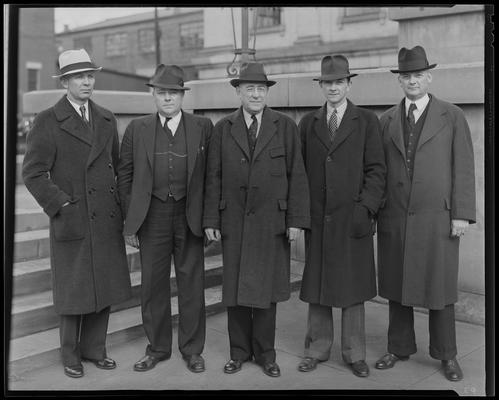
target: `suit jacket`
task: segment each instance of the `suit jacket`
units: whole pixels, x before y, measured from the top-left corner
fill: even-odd
[[[118,169],[118,187],[122,204],[122,209],[125,216],[124,235],[136,234],[141,226],[147,214],[151,198],[153,183],[154,150],[156,130],[156,125],[159,119],[157,113],[132,120],[126,130],[122,141]],[[186,212],[187,220],[190,230],[197,236],[203,237],[202,221],[203,209],[204,180],[207,146],[213,127],[212,122],[207,118],[188,113],[182,112],[187,144],[187,181]]]
[[[473,223],[475,219],[475,183],[473,146],[470,131],[463,112],[459,107],[432,96],[423,128],[415,151],[413,179],[408,175],[403,138],[402,115],[402,102],[387,111],[381,117],[382,133],[387,165],[387,184],[385,205],[379,210],[378,227],[378,263],[379,295],[400,302],[405,305],[425,307],[431,309],[440,309],[457,301],[457,286],[459,251],[459,238],[450,237],[451,219],[465,219]]]
[[[23,179],[28,189],[50,218],[51,264],[53,275],[53,292],[55,309],[58,314],[84,314],[99,311],[108,306],[127,300],[131,295],[130,279],[122,230],[123,222],[116,185],[115,167],[118,162],[119,141],[115,118],[112,113],[89,100],[94,131],[91,136],[80,117],[65,96],[55,105],[37,115],[32,129],[27,136],[27,149],[23,164]],[[71,203],[62,207],[65,202]]]

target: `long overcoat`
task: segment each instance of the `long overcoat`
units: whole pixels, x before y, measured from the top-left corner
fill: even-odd
[[[265,107],[254,153],[250,158],[247,130],[241,108],[218,122],[209,145],[205,196],[204,227],[221,229],[223,253],[223,303],[227,306],[241,305],[267,309],[271,302],[286,301],[290,296],[290,247],[285,230],[290,227],[308,228],[310,223],[309,210],[309,191],[300,148],[300,143],[296,124],[286,115]]]
[[[373,243],[374,223],[373,217],[380,206],[383,196],[386,171],[378,117],[373,112],[360,108],[348,101],[347,107],[332,143],[326,120],[327,109],[326,105],[304,116],[299,124],[304,160],[310,187],[311,213],[311,231],[306,233],[306,261],[302,283],[300,298],[310,303],[339,307],[346,307],[373,298],[376,294],[376,280]]]
[[[27,146],[22,173],[25,184],[50,219],[50,255],[55,311],[59,314],[85,314],[99,311],[106,307],[126,300],[131,297],[131,286],[124,240],[122,234],[123,222],[116,185],[115,168],[118,161],[119,142],[115,119],[111,112],[89,101],[90,115],[94,130],[91,136],[82,120],[65,96],[54,105],[36,116],[33,127],[27,137]],[[61,208],[66,201],[71,204]]]
[[[473,147],[469,128],[461,109],[454,105],[431,96],[428,112],[416,149],[412,183],[407,170],[402,123],[402,102],[391,108],[381,116],[382,132],[387,165],[387,180],[386,203],[379,211],[378,224],[378,275],[380,296],[409,306],[418,306],[430,309],[440,309],[457,301],[457,293],[459,238],[451,237],[451,219],[463,219],[475,223],[475,196]]]
[[[122,211],[125,218],[124,235],[136,234],[144,221],[150,206],[153,184],[154,148],[155,144],[156,126],[159,120],[156,113],[132,120],[126,130],[122,141],[120,159],[118,170],[118,185],[120,196],[122,200]],[[182,116],[186,134],[187,156],[187,183],[186,206],[186,218],[191,231],[197,236],[203,236],[202,226],[204,181],[206,161],[206,153],[209,139],[214,125],[208,118],[182,112]]]

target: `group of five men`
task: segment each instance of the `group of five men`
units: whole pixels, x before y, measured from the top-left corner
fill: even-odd
[[[356,376],[367,377],[364,302],[377,295],[373,237],[377,226],[379,294],[389,300],[388,351],[374,366],[385,370],[416,352],[413,318],[413,306],[429,308],[430,356],[441,361],[446,378],[455,382],[463,377],[457,358],[453,305],[457,300],[457,283],[459,238],[475,220],[474,156],[470,132],[462,110],[428,93],[432,69],[421,46],[399,50],[397,77],[406,97],[378,118],[373,112],[355,105],[347,98],[356,74],[350,73],[348,61],[343,55],[325,56],[321,63],[321,75],[315,78],[327,102],[322,107],[303,116],[297,126],[291,118],[266,106],[269,88],[277,82],[268,79],[261,63],[253,62],[242,65],[239,77],[230,81],[242,106],[213,125],[210,119],[183,111],[184,73],[179,66],[159,64],[149,83],[158,112],[130,121],[120,147],[115,116],[90,100],[98,68],[83,49],[62,52],[59,59],[61,84],[68,91],[56,105],[38,114],[28,138],[22,173],[26,186],[50,217],[51,262],[55,310],[60,316],[61,355],[66,376],[83,377],[82,359],[104,369],[114,369],[117,363],[107,356],[105,344],[110,307],[131,297],[125,243],[140,250],[141,270],[141,305],[143,325],[149,343],[144,356],[133,365],[135,371],[147,371],[172,355],[170,272],[173,257],[178,297],[178,346],[190,372],[205,371],[203,352],[206,328],[204,290],[204,239],[223,242],[223,304],[227,307],[230,359],[224,367],[225,374],[237,373],[246,361],[254,360],[269,377],[281,376],[275,353],[276,304],[290,298],[290,243],[305,232],[305,262],[300,298],[309,304],[304,356],[297,368],[304,373],[314,370],[319,362],[329,360],[333,339],[332,307],[341,308],[341,356]]]

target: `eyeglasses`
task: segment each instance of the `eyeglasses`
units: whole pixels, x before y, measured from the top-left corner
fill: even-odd
[[[257,94],[260,95],[265,94],[267,91],[267,87],[265,86],[249,86],[242,89],[245,93],[250,94],[254,93],[256,91]]]

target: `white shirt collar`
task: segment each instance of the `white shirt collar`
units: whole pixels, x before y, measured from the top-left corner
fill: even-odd
[[[76,110],[77,114],[81,116],[82,117],[80,110],[81,105],[85,106],[87,116],[86,114],[86,116],[89,121],[90,117],[90,110],[88,102],[88,99],[84,104],[80,105],[74,102],[67,96],[66,96],[68,100],[75,110]]]
[[[406,115],[407,115],[409,108],[409,107],[411,103],[415,103],[417,108],[417,112],[419,115],[424,111],[430,100],[429,94],[425,94],[423,97],[415,101],[411,100],[406,97],[405,100],[405,111]]]
[[[172,133],[174,135],[180,123],[182,115],[182,110],[180,110],[177,114],[168,121],[167,125],[170,130]],[[158,114],[161,124],[163,127],[166,120],[166,117],[159,113]]]

